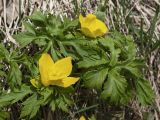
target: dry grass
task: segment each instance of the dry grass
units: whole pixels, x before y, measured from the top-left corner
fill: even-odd
[[[34,10],[39,9],[43,11],[48,11],[55,15],[60,15],[61,17],[66,16],[72,19],[77,16],[79,12],[90,13],[94,13],[98,10],[100,6],[104,6],[102,10],[105,10],[106,16],[106,22],[108,26],[111,30],[115,29],[125,34],[129,34],[133,35],[138,46],[138,50],[140,51],[140,56],[145,57],[147,61],[146,63],[148,70],[146,70],[146,76],[150,81],[156,94],[155,105],[147,109],[142,107],[138,105],[136,101],[132,102],[130,107],[138,117],[139,120],[143,118],[142,112],[147,111],[154,111],[154,116],[155,120],[160,120],[160,50],[158,46],[153,50],[149,50],[148,46],[141,46],[139,42],[144,40],[145,43],[145,36],[143,40],[138,36],[137,37],[136,29],[140,30],[140,29],[148,34],[148,32],[153,25],[153,33],[149,44],[155,44],[156,42],[160,42],[160,14],[155,22],[153,19],[155,17],[156,11],[160,5],[160,2],[157,0],[108,0],[52,0],[0,0],[0,29],[1,30],[0,34],[4,35],[3,39],[0,41],[9,43],[11,42],[17,46],[16,41],[11,37],[17,31],[22,30],[22,26],[21,26],[20,22],[24,17],[32,14]],[[154,28],[153,23],[155,26]]]

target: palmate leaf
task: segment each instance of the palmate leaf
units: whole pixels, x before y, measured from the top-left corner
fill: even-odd
[[[29,86],[23,85],[22,84],[21,89],[14,90],[13,92],[6,94],[2,94],[0,97],[0,107],[6,106],[6,105],[10,104],[14,104],[14,103],[19,101],[20,100],[21,100],[27,95],[33,92],[31,91]]]
[[[69,112],[69,111],[68,107],[72,104],[72,100],[67,96],[65,95],[61,95],[54,100],[56,108],[58,108],[65,112]],[[53,104],[53,103],[52,102],[52,104]],[[53,107],[53,106],[52,105],[52,107]]]
[[[98,65],[106,64],[108,62],[108,58],[105,52],[106,51],[104,51],[98,46],[97,46],[96,42],[92,41],[90,41],[83,39],[85,40],[79,40],[78,38],[76,39],[66,41],[62,41],[62,44],[65,46],[69,46],[71,47],[72,45],[74,52],[74,54],[78,56],[79,60],[79,62],[77,64],[79,68],[87,68],[95,66],[100,66]]]
[[[0,120],[7,120],[5,119],[9,118],[9,113],[5,111],[0,110]]]
[[[36,40],[41,40],[41,44],[42,42],[44,45],[45,39],[47,39],[49,38],[45,35],[38,35],[40,34],[36,35],[28,32],[20,32],[22,33],[18,33],[18,34],[13,36],[19,44],[20,45],[20,49],[21,48],[25,47],[33,41]]]
[[[60,17],[57,17],[52,15],[48,15],[46,27],[47,32],[52,36],[56,36],[63,37],[64,36],[63,33],[63,28],[62,23]]]
[[[112,70],[108,72],[108,78],[104,85],[104,89],[101,95],[102,98],[105,99],[109,100],[109,102],[117,104],[121,103],[125,103],[129,96],[126,95],[126,91],[127,91],[128,84],[125,78],[119,74],[119,70],[117,69],[112,69]],[[126,101],[125,99],[126,97]]]
[[[135,81],[136,91],[138,99],[138,101],[143,105],[148,105],[152,103],[154,99],[155,96],[153,90],[152,91],[151,86],[149,82],[149,81],[141,79],[139,79]]]
[[[60,51],[62,55],[67,56],[68,56],[68,54],[65,48],[62,43],[63,42],[57,42],[57,43],[59,46]]]
[[[78,62],[78,67],[81,68],[87,68],[96,66],[100,65],[105,64],[107,63],[105,59],[101,58],[103,59],[98,58],[94,58],[94,56],[89,56],[91,57],[88,56],[87,58],[87,56],[83,58],[83,60]]]
[[[40,106],[44,106],[48,104],[49,104],[50,107],[52,111],[53,111],[58,108],[66,112],[68,112],[68,106],[72,104],[72,102],[69,98],[69,96],[68,96],[72,88],[61,88],[57,87],[53,88],[54,87],[50,87],[46,88],[40,91],[40,95],[39,95],[36,93],[33,94],[22,103],[23,105],[21,112],[20,118],[27,118],[31,119],[35,117],[40,107]]]
[[[106,79],[106,77],[108,73],[108,69],[107,68],[103,69],[105,68],[101,69],[103,68],[91,71],[86,72],[83,77],[85,86],[89,88],[92,88],[101,89],[105,79]]]
[[[144,68],[144,64],[145,65],[143,60],[134,59],[136,60],[129,61],[129,62],[122,65],[121,68],[123,68],[127,70],[131,73],[138,78],[142,78],[143,76],[141,69]]]
[[[46,25],[44,24],[48,24],[46,23],[47,21],[47,14],[43,13],[40,11],[35,11],[32,15],[28,17],[33,23],[35,26],[40,26],[44,27]]]
[[[108,63],[107,62],[107,57],[104,51],[101,49],[95,46],[96,47],[91,46],[93,47],[89,46],[80,46],[80,48],[84,51],[86,51],[86,54],[84,55],[82,55],[82,60],[81,60],[77,63],[79,68],[87,68],[100,65]]]
[[[47,89],[43,89],[40,94],[41,94],[42,98],[43,98],[42,101],[42,105],[46,105],[51,98],[50,96],[52,95],[53,91],[53,89],[45,88]]]
[[[52,100],[49,104],[50,109],[54,112],[56,109],[56,105],[55,100]]]
[[[54,61],[57,61],[58,60],[58,56],[57,52],[53,47],[52,45],[51,50],[51,54]]]
[[[9,60],[9,54],[8,50],[3,46],[5,45],[0,44],[0,60],[5,58],[5,59]]]
[[[27,32],[22,32],[18,34],[13,36],[19,44],[21,48],[22,48],[26,46],[30,43],[35,39],[36,39],[36,36],[34,34]]]
[[[64,18],[64,20],[63,24],[64,28],[63,27],[64,31],[66,31],[67,33],[68,30],[76,27],[76,25],[77,27],[79,22],[78,19],[76,19],[72,21],[70,19],[66,18]]]
[[[31,23],[24,21],[22,22],[24,26],[26,31],[30,33],[35,35],[36,34],[35,30],[36,32],[35,25],[34,27]]]
[[[67,112],[69,111],[68,108],[72,103],[73,105],[73,103],[69,95],[71,93],[73,93],[74,89],[73,87],[61,88],[63,87],[56,87],[56,86],[53,88],[51,89],[55,92],[52,94],[53,95],[49,97],[50,101],[49,100],[49,105],[52,111],[55,111],[57,108],[63,110],[61,111]]]
[[[37,94],[36,93],[34,94],[27,99],[27,100],[22,103],[24,106],[22,108],[20,118],[22,118],[28,116],[29,118],[30,119],[34,117],[37,113],[40,107],[42,101],[38,100],[37,98]]]
[[[10,65],[10,70],[8,76],[8,81],[11,88],[14,88],[16,86],[20,86],[21,85],[22,77],[22,73],[19,68],[18,64],[15,62],[11,62]]]
[[[131,36],[126,36],[125,42],[126,40],[126,46],[124,47],[127,53],[127,59],[131,60],[134,59],[135,59],[136,55],[136,45],[135,45]]]
[[[111,35],[112,37],[110,38],[112,38],[116,48],[122,49],[121,50],[122,53],[121,53],[125,59],[132,60],[136,57],[136,46],[131,36],[127,35],[129,36],[125,36],[116,31],[114,31]]]
[[[105,38],[107,39],[104,38],[102,39],[100,39],[99,42],[104,48],[105,49],[109,49],[110,63],[108,63],[112,66],[114,66],[116,63],[117,65],[118,59],[121,51],[118,47],[116,50],[114,43],[114,39],[110,38]]]

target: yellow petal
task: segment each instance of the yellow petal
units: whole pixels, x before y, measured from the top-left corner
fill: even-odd
[[[81,25],[81,29],[82,33],[89,37],[95,38],[101,36],[102,36],[109,31],[108,30],[108,29],[104,22],[100,21],[101,20],[96,19],[96,16],[92,14],[89,14],[85,17],[84,18],[81,14],[79,17],[79,18]]]
[[[84,19],[84,21],[83,21],[85,25],[86,26],[90,27],[90,25],[91,25],[95,22],[96,18],[96,16],[92,14],[88,14]]]
[[[49,80],[49,84],[52,85],[60,86],[63,87],[63,85],[62,80]]]
[[[33,86],[37,88],[38,88],[38,83],[35,79],[31,79],[30,81]]]
[[[94,24],[95,27],[91,26],[93,27],[90,28],[93,33],[96,37],[101,36],[108,32],[108,29],[105,24],[101,21],[97,19]]]
[[[81,24],[81,27],[90,27],[88,26],[92,25],[92,23],[96,20],[96,16],[92,14],[89,14],[85,17],[84,18],[81,14],[79,17],[79,20]]]
[[[96,16],[93,14],[88,14],[85,19],[85,22],[90,22],[94,20],[96,20]]]
[[[80,78],[72,77],[67,77],[63,79],[62,80],[63,86],[61,87],[67,87],[71,86],[71,85],[76,83],[79,79]]]
[[[50,82],[50,85],[56,85],[62,87],[67,87],[71,86],[71,85],[76,83],[79,79],[80,78],[70,77],[66,77],[66,78],[59,80],[52,80],[48,81]]]
[[[86,36],[94,38],[96,37],[91,31],[90,29],[83,27],[82,26],[81,30]]]
[[[59,80],[69,76],[71,74],[72,70],[72,64],[71,57],[67,57],[65,58],[64,58],[60,60],[59,60],[50,68],[49,73],[49,80]]]
[[[79,120],[86,120],[84,116],[81,116]]]
[[[42,54],[41,58],[39,60],[39,68],[41,79],[41,81],[44,86],[48,86],[49,85],[48,78],[48,72],[50,67],[54,65],[54,62],[49,54],[45,53],[43,54]]]
[[[79,16],[79,20],[81,24],[83,24],[84,18],[81,13]]]

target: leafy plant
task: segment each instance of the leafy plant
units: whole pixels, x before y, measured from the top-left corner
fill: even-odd
[[[85,90],[93,89],[97,91],[97,97],[106,101],[111,104],[120,105],[128,104],[131,99],[138,98],[138,101],[143,105],[148,105],[153,103],[154,94],[148,81],[149,80],[145,80],[142,70],[144,66],[144,62],[136,56],[136,46],[131,36],[125,36],[116,31],[112,31],[104,36],[96,38],[90,38],[83,35],[80,30],[80,25],[77,18],[72,21],[67,18],[63,19],[63,23],[59,16],[54,16],[49,13],[44,13],[37,11],[30,16],[25,18],[22,25],[25,27],[25,31],[15,34],[14,37],[20,46],[13,50],[7,48],[2,44],[0,44],[0,61],[2,64],[0,67],[0,76],[2,79],[1,84],[5,89],[0,91],[0,112],[5,113],[0,118],[5,119],[8,115],[6,110],[14,104],[19,105],[20,109],[18,116],[20,118],[26,118],[30,119],[39,117],[35,116],[40,113],[42,109],[46,107],[53,111],[60,109],[61,111],[69,112],[69,108],[74,102],[74,92],[76,93],[77,88],[81,89],[86,88]],[[70,56],[73,58],[73,70],[71,76],[78,75],[81,79],[76,85],[65,88],[57,86],[51,86],[45,87],[40,82],[41,79],[38,66],[38,61],[42,53],[47,53],[51,54],[53,60],[56,61],[65,57]],[[36,77],[41,86],[35,88],[29,81]],[[7,70],[3,67],[7,65]],[[43,117],[43,113],[39,116]]]

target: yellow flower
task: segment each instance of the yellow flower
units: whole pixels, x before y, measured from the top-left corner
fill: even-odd
[[[45,53],[44,53],[39,60],[39,67],[41,79],[41,82],[44,86],[55,85],[63,87],[67,87],[71,86],[71,85],[76,83],[79,79],[80,78],[72,77],[67,77],[71,74],[72,68],[72,66],[71,57],[67,57],[57,61],[57,62],[54,63],[54,62],[49,54]]]
[[[89,37],[95,38],[101,36],[103,36],[106,32],[107,34],[108,30],[107,26],[103,22],[96,18],[96,16],[92,14],[89,14],[85,17],[83,17],[80,13],[79,19],[81,26],[81,30],[83,33],[84,34]]]
[[[79,120],[86,120],[84,116],[81,116]]]

